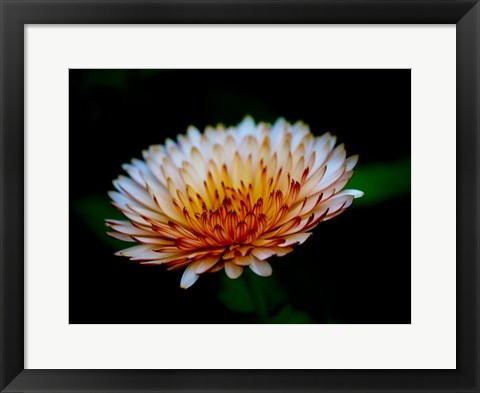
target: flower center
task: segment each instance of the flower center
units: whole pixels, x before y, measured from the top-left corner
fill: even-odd
[[[194,220],[197,225],[192,225],[193,228],[200,226],[202,231],[196,231],[199,236],[205,236],[215,241],[216,244],[225,246],[235,244],[251,243],[263,233],[267,225],[267,217],[264,211],[264,205],[262,196],[252,202],[253,191],[253,187],[250,183],[247,187],[242,182],[242,187],[237,189],[226,186],[222,183],[222,193],[225,197],[220,201],[219,191],[215,189],[215,195],[212,199],[209,204],[213,208],[209,208],[201,196],[197,195],[197,204],[202,208],[193,213],[193,218],[184,208],[184,213],[187,219]],[[192,205],[194,201],[190,201]]]
[[[301,187],[299,182],[292,180],[285,196],[281,190],[266,190],[257,197],[258,192],[251,183],[247,185],[241,180],[239,188],[227,186],[222,181],[220,189],[216,189],[211,199],[205,201],[200,194],[189,198],[190,206],[196,207],[195,211],[190,213],[184,207],[183,212],[192,229],[199,238],[207,238],[219,246],[225,246],[251,243],[267,231],[274,229],[286,215],[299,192]]]

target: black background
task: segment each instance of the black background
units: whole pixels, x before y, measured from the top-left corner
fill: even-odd
[[[410,70],[74,70],[70,70],[70,206],[92,194],[104,195],[113,188],[111,183],[122,171],[120,165],[135,157],[140,158],[142,149],[184,132],[192,123],[201,130],[207,125],[221,122],[227,125],[237,124],[248,113],[258,120],[272,122],[281,115],[291,122],[305,121],[317,136],[329,130],[345,143],[349,154],[360,153],[360,163],[390,162],[410,156]],[[309,313],[315,323],[410,323],[410,195],[400,195],[372,206],[352,208],[334,220],[320,224],[311,239],[287,256],[271,260],[274,272],[295,307]],[[71,323],[250,323],[252,316],[230,312],[217,298],[218,273],[203,275],[192,288],[185,290],[178,288],[182,271],[168,272],[162,267],[141,266],[119,256],[89,229],[78,210],[70,209],[70,285],[69,314]]]

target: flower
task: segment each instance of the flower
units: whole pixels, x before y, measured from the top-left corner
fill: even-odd
[[[293,251],[292,247],[306,241],[315,226],[338,215],[351,205],[354,198],[362,196],[362,192],[355,190],[343,190],[352,175],[359,156],[347,157],[343,144],[335,147],[336,137],[328,133],[316,138],[304,123],[291,124],[280,118],[273,125],[255,122],[247,116],[237,127],[207,127],[203,134],[193,127],[189,127],[186,135],[179,135],[176,141],[167,139],[164,145],[153,145],[143,152],[143,160],[134,159],[123,167],[129,176],[121,176],[113,183],[117,191],[109,192],[114,205],[125,215],[128,221],[107,220],[107,224],[113,231],[108,233],[111,237],[138,244],[116,253],[144,264],[161,264],[172,270],[186,267],[181,280],[181,288],[189,288],[202,273],[224,270],[229,278],[238,278],[247,266],[259,276],[271,276],[272,269],[267,259],[273,256],[283,256]]]

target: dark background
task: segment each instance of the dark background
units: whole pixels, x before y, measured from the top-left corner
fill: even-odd
[[[227,280],[223,272],[202,275],[195,285],[187,290],[178,288],[182,271],[167,272],[162,266],[142,266],[112,253],[133,244],[107,238],[103,219],[120,217],[110,204],[106,192],[113,189],[112,180],[122,173],[121,164],[140,157],[143,149],[185,132],[189,124],[201,129],[210,124],[236,125],[248,113],[257,121],[274,122],[279,115],[291,122],[303,120],[317,136],[329,131],[345,143],[348,154],[360,154],[358,170],[348,187],[364,190],[366,195],[339,217],[319,225],[310,239],[286,257],[270,259],[274,272],[271,278],[261,279],[268,301],[273,323],[410,323],[411,284],[410,205],[410,70],[70,70],[70,210],[69,313],[70,323],[251,323],[255,317],[241,279]]]

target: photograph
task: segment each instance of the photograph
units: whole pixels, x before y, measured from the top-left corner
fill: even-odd
[[[411,324],[411,69],[69,69],[69,324]]]

